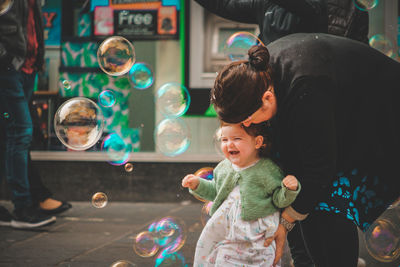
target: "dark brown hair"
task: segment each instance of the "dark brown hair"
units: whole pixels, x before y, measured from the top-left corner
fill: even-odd
[[[252,124],[246,128],[242,123],[241,126],[245,131],[247,134],[254,137],[261,136],[263,137],[263,145],[258,149],[258,153],[259,157],[262,157],[267,158],[270,156],[271,152],[270,131],[271,131],[270,126],[268,122],[261,122],[263,123],[256,124]],[[237,123],[228,123],[221,120],[220,121],[220,127],[232,125]]]
[[[248,52],[249,60],[236,61],[231,63],[223,68],[218,74],[211,92],[211,101],[220,119],[226,122],[235,123],[243,121],[261,107],[263,94],[273,85],[271,77],[271,69],[268,63],[270,55],[267,48],[262,45],[251,46]]]

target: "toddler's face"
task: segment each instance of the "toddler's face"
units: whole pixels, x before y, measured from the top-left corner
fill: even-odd
[[[255,137],[251,136],[244,130],[240,124],[230,124],[228,125],[223,125],[221,128],[221,149],[227,159],[231,162],[239,167],[245,167],[255,162],[258,158],[258,150],[262,144],[262,136]]]

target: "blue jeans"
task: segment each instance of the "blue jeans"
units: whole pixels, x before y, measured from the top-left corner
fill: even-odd
[[[2,162],[6,179],[12,194],[12,200],[15,210],[19,210],[32,205],[28,175],[28,158],[29,148],[32,138],[32,134],[33,130],[32,121],[29,109],[29,101],[33,91],[36,73],[30,74],[26,74],[21,71],[12,70],[8,71],[0,71],[0,106],[2,145],[1,143]]]

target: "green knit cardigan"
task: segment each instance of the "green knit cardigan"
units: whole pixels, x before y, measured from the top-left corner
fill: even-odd
[[[226,159],[220,162],[215,168],[213,173],[214,177],[211,181],[204,179],[200,179],[200,182],[196,190],[188,190],[193,194],[207,200],[214,202],[210,210],[210,215],[214,214],[219,207],[238,183],[240,187],[240,193],[242,208],[241,216],[243,220],[250,221],[265,217],[275,212],[281,208],[289,206],[295,199],[301,188],[300,183],[296,191],[289,190],[281,183],[284,176],[280,168],[270,159],[262,158],[255,165],[240,171],[235,171],[232,166],[231,162]]]

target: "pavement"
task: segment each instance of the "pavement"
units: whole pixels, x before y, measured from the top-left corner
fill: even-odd
[[[197,201],[186,201],[179,203],[147,203],[113,202],[109,203],[103,208],[96,208],[89,202],[72,202],[73,208],[56,217],[56,223],[34,230],[19,230],[8,227],[0,227],[0,267],[44,267],[48,266],[79,267],[103,266],[108,267],[140,267],[155,266],[155,261],[163,247],[154,256],[144,257],[140,256],[133,248],[135,235],[144,231],[153,223],[166,216],[172,216],[184,221],[186,239],[179,252],[181,256],[170,259],[159,265],[172,267],[185,266],[192,266],[195,246],[202,229],[201,215],[202,203]],[[360,249],[360,255],[366,259],[366,267],[399,267],[398,263],[381,263],[368,258],[365,251],[365,245],[361,244]],[[290,254],[286,245],[284,256],[282,260],[282,267],[290,267]],[[0,204],[11,210],[12,206],[10,201],[0,200]],[[125,261],[132,264],[116,265],[117,261]]]

